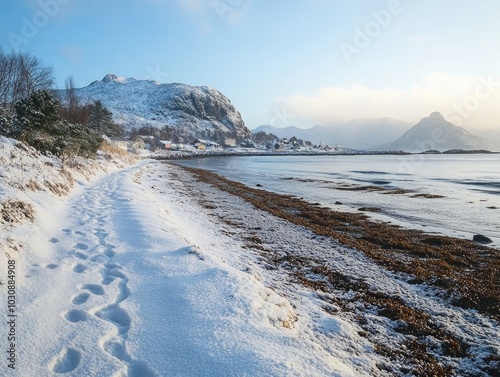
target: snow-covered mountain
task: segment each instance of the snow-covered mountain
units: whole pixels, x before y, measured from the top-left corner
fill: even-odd
[[[279,128],[268,125],[260,126],[252,131],[254,132],[263,131],[267,133],[272,133],[280,137],[285,137],[289,138],[295,136],[300,139],[308,140],[316,144],[342,145],[348,147],[358,149],[371,149],[379,145],[390,142],[410,128],[411,124],[397,119],[389,118],[384,118],[366,118],[353,120],[345,123],[334,124],[326,126],[321,125],[317,125],[311,128],[305,129],[294,127]]]
[[[204,86],[193,86],[177,83],[164,84],[148,80],[138,80],[131,78],[125,78],[112,74],[108,74],[100,81],[95,81],[86,87],[75,90],[82,103],[88,103],[99,99],[113,114],[114,121],[129,130],[134,127],[152,126],[157,128],[174,127],[176,133],[188,137],[203,137],[214,139],[230,136],[240,139],[249,137],[252,133],[246,126],[240,114],[231,103],[229,99],[216,89]]]
[[[472,134],[463,128],[456,126],[449,122],[438,112],[434,112],[407,131],[400,138],[393,142],[382,146],[376,149],[393,150],[401,150],[409,152],[420,152],[428,150],[434,150],[443,151],[453,149],[475,150],[482,149],[491,149],[491,145],[481,138]]]

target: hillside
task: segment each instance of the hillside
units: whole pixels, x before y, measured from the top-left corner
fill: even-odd
[[[434,150],[443,151],[453,149],[475,150],[484,149],[491,149],[491,145],[481,138],[472,134],[463,128],[456,126],[449,122],[438,112],[435,112],[424,118],[395,141],[377,148],[383,150],[401,150],[409,152],[420,152],[428,150]]]
[[[251,135],[240,114],[231,103],[229,99],[216,89],[204,86],[193,86],[177,83],[164,84],[148,80],[138,80],[131,78],[125,78],[112,74],[108,74],[100,81],[95,81],[86,87],[75,90],[82,103],[87,103],[99,100],[112,112],[114,121],[123,126],[128,130],[134,127],[152,126],[158,128],[170,127],[180,136],[189,138],[200,137],[217,140],[223,137],[234,137],[238,139],[244,139]]]

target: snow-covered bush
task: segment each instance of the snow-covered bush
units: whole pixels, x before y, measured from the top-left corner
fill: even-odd
[[[0,134],[23,141],[44,153],[49,153],[66,158],[76,155],[88,157],[94,157],[102,141],[99,134],[85,125],[73,124],[60,120],[59,113],[59,103],[49,90],[35,91],[28,97],[18,102],[15,107],[16,114],[12,118],[4,110],[0,115]]]

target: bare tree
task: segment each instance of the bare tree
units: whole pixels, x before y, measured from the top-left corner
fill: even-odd
[[[7,104],[7,94],[9,90],[10,65],[10,61],[0,45],[0,106],[5,108]]]
[[[29,53],[17,53],[13,52],[9,54],[0,49],[0,105],[9,110],[12,111],[17,101],[27,97],[36,90],[50,89],[53,86],[54,80],[53,68],[45,65],[37,58]]]
[[[66,78],[65,83],[65,96],[64,101],[65,105],[63,113],[63,118],[71,123],[82,123],[81,115],[82,111],[79,106],[79,101],[76,92],[75,83],[72,75]]]
[[[32,55],[24,53],[26,54],[18,54],[18,64],[20,68],[24,90],[24,96],[28,96],[32,94],[32,92],[36,90],[49,89],[53,86],[54,81],[53,68],[49,66],[45,66],[39,59]]]

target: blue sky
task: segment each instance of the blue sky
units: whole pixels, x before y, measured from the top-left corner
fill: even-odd
[[[500,2],[496,0],[373,0],[369,1],[335,0],[98,0],[3,0],[0,22],[0,45],[7,51],[13,48],[32,52],[55,69],[58,87],[62,87],[66,76],[73,75],[78,86],[85,86],[111,72],[124,77],[146,78],[164,82],[178,82],[216,87],[231,99],[250,129],[262,124],[307,127],[317,124],[333,124],[351,119],[388,116],[414,122],[434,111],[440,111],[453,122],[469,129],[500,126],[500,42]]]

